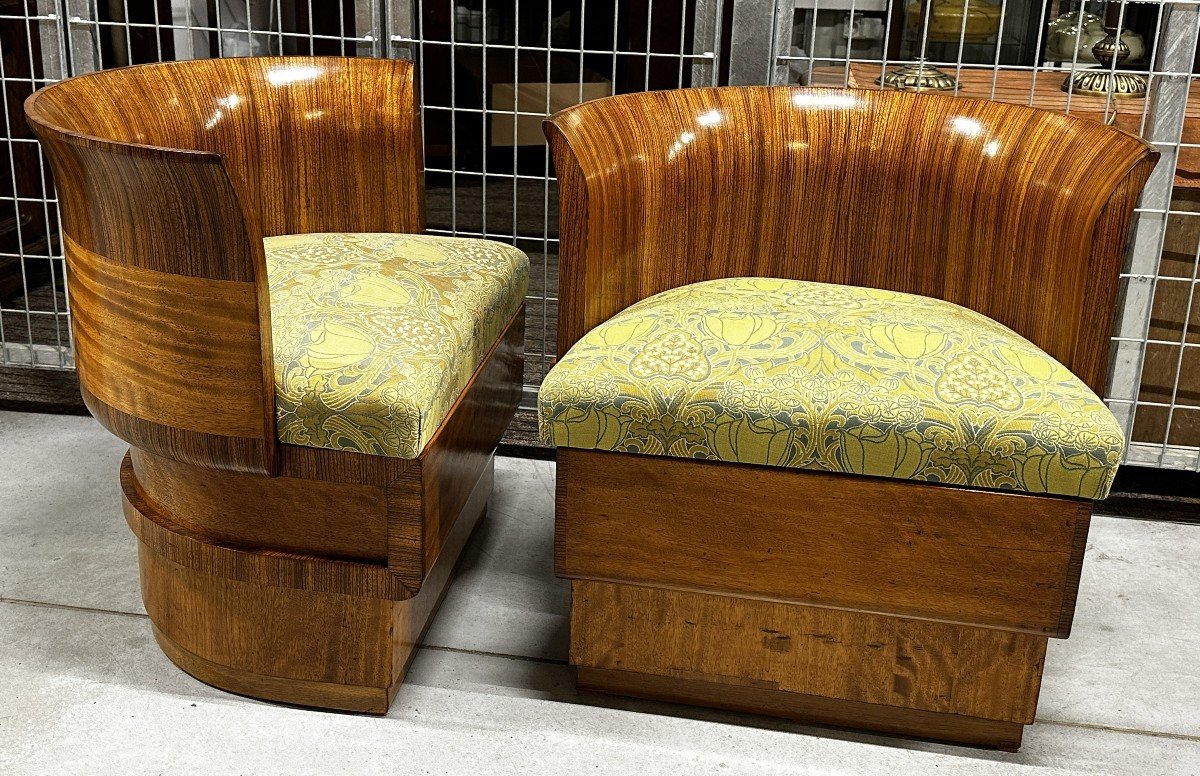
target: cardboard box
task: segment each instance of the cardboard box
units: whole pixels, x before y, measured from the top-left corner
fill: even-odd
[[[576,83],[499,83],[492,85],[491,110],[500,112],[491,114],[491,145],[495,147],[530,146],[544,145],[545,139],[541,125],[546,116],[576,104],[608,96],[612,93],[612,85],[607,79]],[[521,113],[515,114],[503,112],[515,110]]]

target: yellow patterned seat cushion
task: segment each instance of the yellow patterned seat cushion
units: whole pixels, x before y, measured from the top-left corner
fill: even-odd
[[[543,439],[558,446],[718,460],[1093,498],[1106,496],[1124,448],[1123,433],[1110,411],[1082,381],[1030,342],[985,316],[942,300],[873,289],[778,279],[738,278],[695,283],[644,299],[589,332],[549,371],[539,394],[539,415]]]
[[[509,245],[483,240],[402,234],[324,234],[275,236],[264,240],[269,280],[276,390],[277,436],[283,443],[413,459],[424,447],[524,299],[528,282],[528,258]]]

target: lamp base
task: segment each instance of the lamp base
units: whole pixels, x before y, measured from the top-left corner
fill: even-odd
[[[1072,93],[1091,96],[1123,98],[1144,97],[1147,92],[1147,81],[1144,76],[1137,74],[1115,72],[1105,69],[1079,71],[1065,79],[1061,89]]]
[[[880,85],[902,91],[945,91],[955,89],[958,82],[954,77],[933,66],[920,63],[912,63],[890,71],[874,82]]]

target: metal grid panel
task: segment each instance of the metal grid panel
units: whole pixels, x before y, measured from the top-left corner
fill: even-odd
[[[426,149],[429,232],[483,237],[513,243],[532,256],[532,283],[527,301],[526,406],[530,404],[553,355],[557,312],[557,191],[539,124],[549,113],[576,102],[616,92],[716,83],[720,25],[719,0],[650,0],[646,3],[582,0],[566,4],[544,0],[337,0],[40,0],[40,12],[20,7],[11,20],[27,26],[25,50],[35,51],[40,35],[54,43],[55,64],[28,81],[23,95],[62,76],[129,64],[177,59],[270,54],[322,54],[401,57],[418,60]],[[50,308],[42,311],[37,293],[13,298],[5,309],[13,320],[43,316],[53,322],[51,341],[33,326],[0,328],[6,363],[30,363],[26,351],[43,354],[40,366],[71,369],[72,363],[55,200],[43,180],[40,188],[25,193],[27,204],[45,210],[44,245],[37,254],[28,239],[14,256],[26,264],[38,257],[57,268]],[[10,116],[8,142],[38,154],[33,138],[15,138],[13,128],[24,119]],[[46,177],[40,154],[35,167]]]
[[[43,85],[61,78],[66,56],[57,4],[51,0],[0,3],[0,81],[4,87],[4,153],[9,175],[0,176],[0,298],[0,366],[15,365],[57,369],[73,368],[67,301],[62,259],[57,240],[58,226],[57,209],[39,146],[25,125],[22,108],[24,98]]]
[[[456,6],[431,0],[420,0],[413,6],[395,4],[389,9],[391,55],[419,60],[426,151],[428,228],[431,233],[486,238],[513,243],[531,257],[531,285],[527,296],[525,406],[532,406],[536,390],[555,356],[558,264],[557,189],[540,125],[546,116],[568,105],[615,93],[716,83],[720,4],[714,0],[650,0],[644,4],[579,0],[574,4],[461,0]]]
[[[733,37],[741,32],[759,45],[731,53],[731,82],[753,83],[765,78],[774,83],[881,88],[877,81],[899,66],[915,63],[939,67],[954,81],[947,93],[1021,103],[1112,122],[1149,140],[1163,155],[1138,207],[1121,288],[1122,303],[1113,337],[1112,371],[1105,400],[1118,417],[1130,442],[1126,461],[1142,465],[1200,470],[1200,84],[1196,83],[1197,40],[1200,36],[1200,4],[1195,0],[1171,0],[1150,3],[1116,0],[1111,3],[1116,28],[1141,32],[1144,53],[1123,62],[1097,63],[1090,53],[1098,24],[1069,18],[1052,30],[1047,22],[1080,11],[1102,16],[1109,8],[1102,0],[1035,0],[1031,3],[999,0],[752,0],[735,4]],[[1148,82],[1145,98],[1081,94],[1071,76],[1106,68],[1110,74],[1138,73]]]

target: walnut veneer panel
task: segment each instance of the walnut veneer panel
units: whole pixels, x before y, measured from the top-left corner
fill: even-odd
[[[1069,111],[1073,115],[1101,122],[1111,118],[1115,127],[1134,134],[1140,134],[1145,110],[1145,98],[1129,97],[1118,99],[1065,92],[1062,88],[1065,74],[1003,67],[995,70],[988,68],[965,68],[954,73],[959,82],[957,96],[992,100],[1062,113]],[[1200,148],[1190,146],[1200,142],[1200,83],[1193,81],[1190,85],[1184,113],[1182,142],[1186,145],[1178,150],[1174,186],[1179,187],[1200,187]],[[880,89],[874,82],[883,73],[880,64],[851,63],[848,70],[843,66],[814,68],[813,85],[841,87],[844,83],[851,88]]]
[[[28,109],[34,120],[82,137],[94,137],[137,146],[192,150],[220,156],[241,201],[263,236],[312,232],[414,232],[424,230],[422,147],[418,112],[414,111],[413,64],[402,60],[331,57],[258,57],[197,60],[184,69],[167,62],[100,72],[42,91]]]
[[[1034,719],[1047,638],[995,630],[738,598],[578,580],[572,584],[571,664],[754,687],[844,700],[1028,724]]]
[[[1014,752],[1020,748],[1024,725],[1017,723],[810,695],[752,685],[732,684],[722,678],[706,679],[690,679],[637,672],[579,666],[577,670],[577,683],[580,690],[632,696],[654,700],[691,704],[780,717],[811,723],[872,730],[887,733],[994,748]]]
[[[174,524],[211,542],[238,547],[384,564],[387,554],[387,494],[383,486],[281,476],[273,478],[190,465],[135,449],[129,452],[138,487],[157,513],[168,515]]]
[[[748,597],[995,627],[1063,637],[1069,635],[1092,502],[855,476],[661,457],[559,448],[556,525],[556,573],[560,576],[726,593]]]
[[[171,274],[110,261],[67,240],[73,323],[80,383],[113,410],[171,427],[221,436],[263,438],[268,429],[262,416],[263,392],[261,352],[254,283]]]

